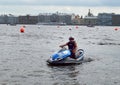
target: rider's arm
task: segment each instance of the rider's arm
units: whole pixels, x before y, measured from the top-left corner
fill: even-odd
[[[77,43],[75,41],[75,48],[73,49],[73,53],[75,53],[77,49]]]
[[[62,45],[58,46],[63,48],[65,45],[66,47],[68,43]]]

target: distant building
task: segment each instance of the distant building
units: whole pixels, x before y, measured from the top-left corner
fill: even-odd
[[[83,25],[92,26],[96,25],[107,26],[120,26],[120,14],[118,15],[117,13],[117,15],[113,13],[99,13],[98,16],[95,16],[91,13],[90,8],[86,17],[85,15],[84,19],[83,16],[76,15],[74,14],[58,13],[59,12],[53,13],[42,13],[36,16],[27,15],[23,16],[15,16],[11,14],[7,15],[6,14],[2,15],[0,15],[0,24],[8,24],[12,25],[21,24],[46,24],[50,25],[49,24],[53,25],[53,24],[57,25],[55,24],[64,25]]]
[[[84,22],[84,18],[81,17],[80,20],[80,25],[85,25]]]
[[[8,15],[1,15],[0,18],[0,24],[8,24]]]
[[[4,19],[4,15],[1,15],[0,18],[0,24],[4,24],[5,23]]]
[[[116,14],[113,13],[99,13],[98,16],[98,25],[109,26],[113,25],[112,24],[112,16]]]
[[[50,17],[50,22],[60,22],[60,19],[58,14],[52,14]]]
[[[112,25],[115,26],[120,26],[120,15],[112,15]]]
[[[15,16],[11,14],[9,14],[7,22],[9,23],[7,24],[14,25],[18,24],[18,17]]]
[[[57,13],[50,14],[50,13],[39,14],[38,17],[38,23],[46,23],[55,22],[59,22],[69,24],[71,24],[72,21],[71,20],[72,15],[60,13],[57,12]]]
[[[50,20],[50,18],[51,14],[49,13],[40,13],[38,16],[38,23],[52,22]]]
[[[24,16],[19,16],[18,18],[19,24],[34,24],[38,23],[38,16],[33,16],[28,15]]]
[[[90,8],[88,14],[88,15],[84,17],[84,25],[96,25],[97,23],[97,17],[93,15],[90,11]]]
[[[73,14],[72,17],[72,24],[75,25],[80,25],[80,16],[78,15]]]

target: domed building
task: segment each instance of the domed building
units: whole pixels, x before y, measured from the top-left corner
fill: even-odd
[[[90,8],[88,14],[88,15],[84,17],[84,24],[88,26],[93,26],[97,24],[97,16],[95,16],[90,12]]]

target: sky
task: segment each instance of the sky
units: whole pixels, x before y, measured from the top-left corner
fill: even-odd
[[[73,14],[71,13],[78,14],[83,16],[87,15],[89,9],[91,9],[91,11],[96,17],[98,13],[113,13],[120,14],[120,0],[0,0],[0,14],[7,14],[20,15],[24,15],[28,14],[33,15],[38,15],[40,13],[54,13],[58,12],[60,13],[64,13]]]

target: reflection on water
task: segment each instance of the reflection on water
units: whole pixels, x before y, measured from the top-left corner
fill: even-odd
[[[0,25],[0,85],[120,85],[120,56],[119,58],[120,52],[119,54],[120,46],[120,30],[117,31],[113,31],[115,27],[98,27],[90,28],[83,26],[81,26],[77,29],[75,29],[75,26],[60,26],[58,29],[57,26],[40,26],[40,28],[39,29],[37,25],[30,25],[26,26],[25,31],[25,33],[20,33],[19,31],[20,25],[14,26]],[[93,62],[84,62],[84,63],[80,65],[64,66],[57,66],[59,67],[52,66],[48,66],[46,62],[47,59],[56,51],[60,49],[58,46],[61,44],[65,43],[68,41],[68,37],[72,35],[78,43],[78,47],[84,49],[85,51],[85,58]]]
[[[78,79],[77,81],[77,77],[79,73],[79,72],[76,68],[75,66],[60,66],[56,67],[51,67],[51,73],[52,71],[51,77],[53,82],[54,80],[54,84],[52,85],[64,85],[62,84],[67,85],[80,85]]]

